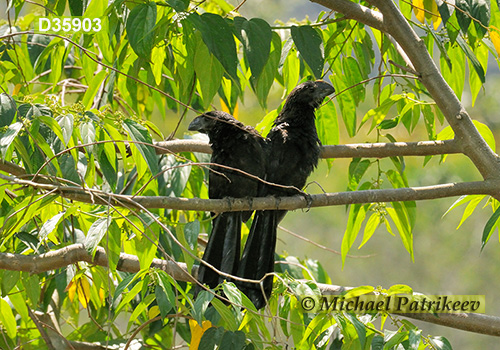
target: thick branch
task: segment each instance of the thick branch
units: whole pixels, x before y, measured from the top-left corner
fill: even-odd
[[[107,267],[108,263],[106,252],[99,246],[93,259],[82,244],[74,244],[69,246],[40,255],[29,256],[18,254],[0,253],[0,269],[15,271],[27,271],[33,273],[39,273],[62,268],[81,261],[100,266]],[[431,314],[398,314],[396,315],[412,318],[431,323],[488,335],[500,336],[500,318],[492,316],[476,314],[439,314],[439,318]],[[154,259],[151,266],[163,270],[179,281],[194,282],[193,277],[188,273],[186,264],[158,259]],[[117,270],[133,273],[140,271],[140,266],[137,256],[121,253]],[[323,294],[338,294],[353,288],[333,285],[319,284],[319,288]]]
[[[358,144],[330,145],[322,146],[320,158],[368,158],[370,157],[379,158],[398,156],[425,156],[430,155],[453,154],[462,152],[461,145],[454,140],[446,140],[442,141],[430,141],[408,142],[384,143],[366,143]],[[156,143],[158,154],[167,153],[192,152],[211,153],[211,149],[209,145],[201,141],[191,140],[176,140],[172,141],[165,141]]]
[[[26,271],[36,274],[61,268],[81,261],[101,266],[108,266],[108,259],[103,247],[98,247],[93,258],[86,249],[83,244],[74,244],[63,248],[38,255],[28,255],[5,253],[0,253],[0,269],[15,271]],[[186,264],[173,262],[160,259],[153,259],[151,266],[165,271],[175,279],[182,281],[193,282],[193,278],[186,272],[187,269]],[[117,267],[118,270],[133,273],[140,270],[140,264],[137,257],[129,254],[121,253]]]
[[[321,158],[381,158],[397,156],[425,156],[462,153],[461,143],[451,140],[444,140],[442,141],[397,142],[395,143],[368,143],[356,144],[334,145],[326,145],[321,147]],[[210,154],[212,151],[210,145],[204,141],[182,139],[182,140],[163,141],[155,143],[157,154],[162,154],[186,152],[197,152]],[[0,171],[2,171],[17,176],[26,175],[26,170],[16,164],[0,159]]]
[[[353,19],[357,21],[365,24],[373,28],[377,29],[381,31],[385,31],[383,19],[382,15],[378,12],[372,10],[362,5],[353,2],[348,0],[309,0],[322,5],[335,11],[343,14],[348,19]]]
[[[380,10],[382,17],[376,12],[345,0],[312,0],[344,15],[377,29],[393,37],[407,55],[416,71],[419,73],[419,77],[443,113],[455,133],[456,138],[463,146],[464,152],[473,162],[485,179],[500,178],[500,159],[491,149],[479,133],[458,98],[440,73],[433,60],[426,49],[425,44],[412,29],[393,1],[381,0],[370,0],[370,2]]]
[[[132,196],[112,194],[91,190],[84,190],[77,187],[61,186],[57,187],[50,185],[40,184],[37,186],[49,190],[57,188],[61,196],[77,201],[105,205],[109,202],[116,206],[129,206],[133,207],[136,203],[143,207],[150,209],[155,208],[220,212],[251,210],[292,210],[304,208],[363,203],[390,202],[424,200],[467,195],[481,194],[494,196],[498,194],[500,187],[500,181],[488,180],[484,181],[442,184],[431,186],[391,189],[371,190],[330,193],[311,195],[307,199],[302,195],[287,197],[232,198],[218,199],[180,198],[160,196]],[[21,180],[20,184],[27,183]]]

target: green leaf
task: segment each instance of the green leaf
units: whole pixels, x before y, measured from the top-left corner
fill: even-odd
[[[403,327],[402,327],[397,331],[392,331],[384,330],[384,349],[391,349],[396,347],[396,345],[401,344],[408,335],[408,332],[406,332],[402,331]]]
[[[102,83],[108,74],[109,73],[104,70],[100,71],[96,75],[91,78],[88,88],[85,93],[81,102],[85,107],[85,109],[91,109],[93,104],[94,99]]]
[[[96,134],[96,132],[94,124],[92,121],[87,121],[80,124],[79,129],[82,143],[85,144],[89,144],[95,142]],[[87,152],[92,153],[93,146],[92,145],[86,147]]]
[[[469,26],[471,22],[472,10],[473,2],[477,0],[457,0],[455,3],[458,9],[455,13],[461,30],[464,34],[466,34],[468,30]]]
[[[74,119],[72,114],[67,114],[61,116],[57,118],[58,123],[61,127],[62,135],[65,146],[67,146],[72,136],[73,130]]]
[[[105,144],[99,143],[101,144],[97,144],[97,158],[99,165],[100,169],[106,180],[112,189],[112,191],[116,189],[117,180],[116,161],[116,157],[114,160],[110,160],[106,151]]]
[[[274,109],[264,116],[262,120],[255,126],[256,130],[264,136],[268,134],[271,129],[272,129],[274,121],[280,112],[276,109]]]
[[[140,231],[147,231],[143,234],[138,234],[132,241],[131,239],[131,244],[135,251],[138,259],[140,263],[141,270],[147,270],[150,266],[156,254],[158,247],[158,238],[148,237],[148,234],[152,231],[147,229],[152,227],[146,223],[143,224],[144,220],[139,224],[135,224],[140,228]],[[146,229],[141,229],[144,225]]]
[[[472,0],[472,15],[474,19],[479,20],[474,22],[475,28],[478,34],[480,39],[487,33],[490,21],[490,12],[489,1],[483,0]]]
[[[446,44],[446,50],[447,54],[452,65],[451,70],[442,54],[440,60],[440,65],[443,76],[453,90],[457,95],[458,98],[461,98],[465,81],[465,56],[461,48],[457,45],[452,45]]]
[[[343,69],[344,73],[344,78],[347,82],[348,86],[354,88],[350,88],[349,92],[352,96],[357,106],[358,106],[360,102],[364,101],[366,92],[365,86],[358,83],[364,80],[361,71],[360,67],[357,61],[352,57],[344,57],[342,60]]]
[[[346,299],[364,295],[371,293],[376,289],[372,286],[360,286],[350,290],[346,293],[343,295]]]
[[[478,131],[483,138],[489,146],[493,151],[494,152],[496,152],[496,145],[495,138],[491,130],[487,125],[475,120],[473,122]]]
[[[486,83],[485,82],[485,72],[481,64],[471,49],[465,41],[461,36],[458,36],[456,41],[462,50],[463,51],[476,72],[482,84]]]
[[[244,348],[246,344],[245,339],[246,341],[246,336],[244,335],[246,334],[241,331],[237,331],[233,332],[225,332],[223,336],[222,337],[218,350],[239,350]]]
[[[217,344],[219,344],[224,333],[224,328],[220,327],[211,327],[204,332],[200,340],[198,350],[214,350]]]
[[[191,313],[193,317],[198,323],[201,327],[202,326],[203,316],[205,313],[210,303],[214,297],[214,296],[211,292],[204,290],[202,290],[197,296]]]
[[[236,331],[238,328],[238,323],[233,314],[231,311],[231,306],[226,305],[216,298],[214,298],[211,302],[214,307],[217,311],[225,323],[225,328],[229,330]]]
[[[448,34],[448,36],[450,40],[450,44],[454,45],[456,41],[456,39],[460,33],[458,21],[456,16],[451,16],[447,22],[445,26],[446,26],[446,30]]]
[[[167,298],[170,305],[175,306],[176,304],[176,293],[175,295],[173,288],[172,290],[172,285],[176,283],[171,277],[162,271],[158,273],[159,279],[158,277],[159,285],[165,294]]]
[[[362,350],[365,346],[366,340],[366,329],[364,324],[357,319],[355,315],[349,313],[345,313],[346,318],[352,323],[357,333],[359,342]]]
[[[0,321],[6,333],[5,334],[13,341],[16,337],[17,329],[17,324],[14,315],[10,306],[7,301],[0,297]]]
[[[410,223],[408,218],[401,204],[397,202],[393,202],[392,204],[394,208],[387,207],[386,209],[397,228],[401,239],[406,249],[410,254],[412,261],[414,260],[413,249],[413,238]]]
[[[160,312],[162,318],[165,318],[172,309],[172,305],[171,305],[165,292],[161,287],[157,285],[155,288],[155,296]]]
[[[3,159],[5,159],[6,155],[7,152],[12,145],[14,140],[17,136],[22,128],[22,122],[18,122],[10,125],[9,126],[7,130],[4,134],[0,136],[0,151]]]
[[[446,24],[448,20],[451,16],[453,13],[454,9],[453,5],[448,2],[449,1],[440,0],[436,0],[436,2],[438,6],[438,10],[442,19],[444,24]]]
[[[135,53],[140,57],[148,59],[154,46],[154,28],[156,21],[157,13],[156,4],[153,0],[148,3],[138,5],[132,9],[128,17],[126,25],[127,36],[131,46]]]
[[[194,250],[197,245],[197,242],[198,236],[200,232],[200,223],[198,220],[194,220],[196,221],[189,222],[185,225],[184,230],[184,234],[187,242],[190,248],[190,249]]]
[[[270,25],[265,21],[259,18],[253,18],[248,20],[243,17],[234,17],[234,23],[238,39],[242,42],[244,51],[248,61],[253,78],[257,79],[260,75],[269,57],[271,48],[272,32]]]
[[[409,286],[400,284],[398,284],[390,287],[387,291],[387,295],[406,294],[412,295],[413,294],[413,290]]]
[[[356,106],[352,97],[353,96],[343,90],[349,88],[343,79],[333,79],[333,84],[337,92],[336,99],[339,105],[342,118],[349,136],[351,137],[355,136],[356,132]]]
[[[238,305],[242,305],[246,308],[253,311],[257,312],[256,308],[255,307],[248,297],[237,288],[236,287],[233,283],[223,283],[222,286],[225,295],[231,303]]]
[[[368,120],[373,119],[372,127],[381,123],[387,115],[391,107],[396,103],[404,98],[404,96],[399,94],[395,95],[391,95],[386,99],[377,107],[368,111],[362,119],[360,127]]]
[[[267,108],[267,97],[269,93],[271,87],[274,81],[275,76],[278,67],[281,54],[281,39],[277,33],[272,33],[272,41],[271,50],[269,58],[266,63],[262,72],[257,80],[251,79],[252,88],[253,88],[257,96],[262,107]]]
[[[83,9],[84,1],[76,0],[68,0],[69,7],[71,15],[74,16],[82,16],[83,14]]]
[[[90,227],[85,240],[84,245],[87,251],[93,256],[99,243],[107,232],[110,222],[110,217],[103,217],[105,218],[100,218],[95,221]]]
[[[18,113],[22,116],[29,119],[33,119],[37,117],[43,116],[52,117],[52,111],[46,106],[38,103],[34,104],[28,103],[24,103],[26,104],[21,104],[18,108]]]
[[[492,215],[487,222],[483,231],[483,233],[481,241],[481,250],[483,250],[485,245],[488,241],[496,228],[498,227],[498,223],[500,216],[500,207],[495,210],[495,211]]]
[[[108,230],[108,240],[104,245],[108,258],[109,267],[112,271],[116,270],[120,258],[121,248],[121,229],[115,221],[111,221]]]
[[[305,25],[307,26],[292,26],[291,33],[292,38],[300,54],[311,70],[316,79],[321,78],[324,64],[323,42],[321,36],[315,28]]]
[[[433,336],[429,337],[429,339],[430,344],[437,350],[452,350],[452,347],[450,343],[445,337],[439,336]]]
[[[185,12],[187,9],[189,4],[189,0],[166,0],[166,3],[173,8],[177,12]]]
[[[376,229],[381,223],[380,216],[381,215],[377,213],[373,213],[368,220],[365,226],[364,230],[363,239],[361,243],[358,248],[359,249],[372,237]]]
[[[316,116],[315,123],[319,139],[323,145],[337,145],[339,142],[339,129],[336,109],[334,103],[330,101],[322,106],[315,112]],[[333,162],[333,159],[327,159],[330,168]]]
[[[2,297],[5,296],[10,293],[19,280],[21,275],[19,271],[2,270],[0,273],[1,279],[0,278],[1,293]],[[11,293],[14,294],[21,294],[19,293]]]
[[[22,275],[21,280],[26,292],[26,295],[30,304],[29,306],[32,308],[39,304],[40,299],[41,287],[40,279],[38,275],[31,275],[27,272],[23,272]]]
[[[0,128],[11,124],[16,114],[16,104],[13,98],[7,94],[5,93],[1,93],[0,96]]]
[[[224,73],[224,69],[222,65],[213,54],[210,53],[206,45],[203,44],[200,33],[196,32],[195,34],[197,41],[196,49],[194,57],[194,69],[199,85],[199,89],[203,102],[204,108],[208,108],[211,102],[221,85],[221,81]]]
[[[62,212],[57,214],[53,217],[45,221],[38,234],[39,238],[40,241],[43,242],[47,239],[48,235],[52,233],[56,228],[63,218],[65,214],[66,213]]]
[[[229,24],[219,15],[207,12],[202,14],[201,16],[196,13],[190,14],[187,18],[202,35],[203,41],[210,51],[219,61],[223,66],[229,75],[234,81],[238,81],[237,70],[238,60],[234,38]]]
[[[421,342],[421,335],[422,331],[420,330],[410,329],[409,332],[409,346],[410,344],[409,350],[418,350]]]
[[[371,161],[367,160],[368,159],[361,160],[361,158],[354,158],[351,162],[349,166],[349,170],[348,177],[349,181],[348,186],[348,190],[355,191],[357,188],[361,179],[371,164]]]
[[[435,117],[435,115],[429,105],[422,105],[421,109],[424,117],[424,122],[427,132],[429,140],[435,140],[436,138]]]
[[[138,142],[133,144],[139,151],[143,157],[147,164],[152,174],[155,175],[158,173],[158,160],[155,149],[152,145],[152,140],[151,136],[146,128],[131,119],[127,119],[123,121],[123,126],[128,133],[132,140]],[[151,146],[147,145],[150,144]]]
[[[384,339],[382,336],[378,335],[376,335],[372,340],[371,345],[371,349],[374,350],[383,350],[384,346]]]
[[[62,42],[53,46],[51,56],[50,54],[51,60],[51,68],[50,79],[54,86],[54,88],[59,81],[60,83],[64,62],[64,57],[66,49],[65,45]]]
[[[355,204],[351,206],[349,213],[348,222],[342,241],[341,247],[342,261],[342,265],[344,265],[346,256],[353,244],[361,228],[361,225],[365,218],[368,205]]]

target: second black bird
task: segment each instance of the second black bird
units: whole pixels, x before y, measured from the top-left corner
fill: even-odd
[[[257,131],[251,127],[246,126],[227,113],[220,111],[211,111],[196,117],[189,126],[189,130],[202,132],[208,135],[212,150],[211,163],[209,175],[209,199],[221,199],[225,197],[241,198],[246,197],[257,197],[260,181],[254,177],[264,178],[265,172],[264,140]],[[241,223],[246,221],[251,217],[252,211],[243,212],[224,212],[217,215],[213,214],[212,230],[203,256],[203,260],[222,272],[235,275],[237,271],[240,257],[241,229]],[[198,272],[198,281],[213,289],[226,278],[201,262]],[[249,176],[234,169],[238,169],[255,177]]]
[[[292,186],[297,189],[284,188],[279,186],[263,186],[259,192],[259,197],[272,195],[277,197],[296,195],[305,186],[307,178],[313,170],[317,166],[320,152],[320,144],[315,125],[315,109],[319,107],[326,96],[335,92],[334,88],[329,84],[323,81],[308,81],[297,86],[289,95],[281,111],[275,121],[274,126],[268,135],[266,177],[267,182],[285,186]],[[287,212],[281,209],[280,211],[257,211],[251,227],[243,253],[237,275],[246,279],[261,280],[265,275],[274,271],[274,257],[278,225]],[[248,283],[238,283],[239,288],[249,297],[258,309],[264,306],[272,291],[273,277],[269,276],[263,280],[263,293],[260,285]]]

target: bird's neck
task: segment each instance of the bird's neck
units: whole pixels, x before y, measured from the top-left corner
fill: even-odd
[[[315,108],[308,104],[299,104],[285,103],[284,107],[279,114],[275,122],[275,125],[285,122],[294,127],[301,127],[314,126],[315,120]]]

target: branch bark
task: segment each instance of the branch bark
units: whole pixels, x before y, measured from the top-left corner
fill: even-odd
[[[82,244],[74,244],[69,246],[43,254],[28,256],[20,254],[0,253],[0,269],[15,271],[27,271],[33,273],[39,273],[65,267],[81,261],[100,266],[108,267],[108,260],[103,247],[98,247],[93,258]],[[440,325],[488,335],[500,336],[500,318],[488,315],[460,313],[462,314],[441,314],[437,317],[431,314],[395,314],[398,316],[402,316]],[[194,277],[187,270],[187,264],[159,259],[154,259],[151,266],[163,270],[177,280],[187,282],[195,282]],[[132,255],[121,253],[117,270],[133,273],[140,271],[140,266],[138,258]],[[334,285],[318,284],[319,288],[323,294],[339,294],[353,288]],[[196,265],[192,271],[196,276]]]
[[[51,251],[43,254],[35,255],[27,255],[7,253],[0,253],[0,269],[14,271],[25,271],[36,274],[54,270],[79,262],[86,262],[90,264],[107,267],[108,265],[108,259],[104,248],[98,246],[93,257],[87,250],[83,244],[73,244],[66,247]],[[195,282],[194,278],[187,272],[187,267],[185,263],[181,263],[159,259],[153,259],[151,266],[165,271],[178,281]],[[124,253],[121,253],[117,267],[117,270],[133,273],[138,272],[140,268],[139,260],[136,256]]]
[[[321,147],[320,158],[380,158],[398,156],[423,156],[462,153],[462,148],[460,143],[454,140],[444,140],[440,141],[399,142],[393,143],[369,143],[355,144],[333,145],[326,145]],[[212,151],[209,145],[201,141],[193,140],[175,140],[171,141],[164,141],[156,143],[158,154],[189,152],[211,153]]]
[[[295,196],[287,197],[232,198],[217,199],[183,198],[159,196],[133,196],[108,193],[92,189],[84,189],[79,187],[51,185],[16,179],[10,179],[20,185],[36,187],[49,191],[56,190],[62,197],[73,200],[92,204],[105,205],[111,204],[115,206],[139,207],[148,209],[161,208],[180,210],[188,210],[222,212],[253,210],[292,210],[306,208],[363,203],[392,202],[422,200],[434,199],[464,195],[498,195],[500,190],[500,180],[489,180],[473,182],[452,183],[429,186],[392,189],[352,191],[309,195],[299,194]]]

